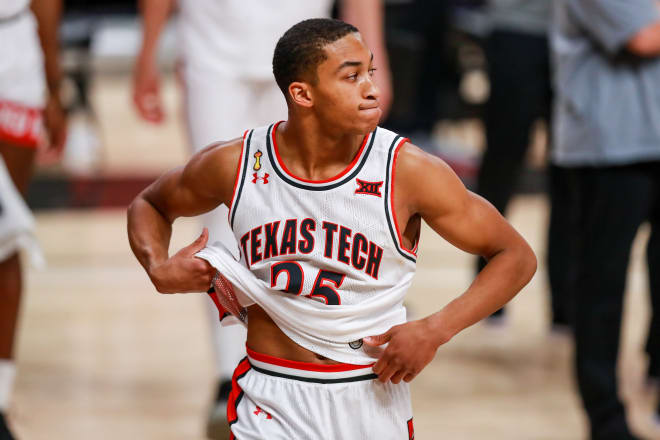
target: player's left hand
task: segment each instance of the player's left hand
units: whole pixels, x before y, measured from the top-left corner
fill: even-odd
[[[374,373],[378,375],[378,379],[384,383],[388,381],[397,384],[402,380],[410,383],[434,357],[438,347],[445,342],[434,333],[426,319],[422,319],[395,326],[383,334],[369,337],[364,337],[363,342],[370,346],[378,346],[389,343],[373,368]]]

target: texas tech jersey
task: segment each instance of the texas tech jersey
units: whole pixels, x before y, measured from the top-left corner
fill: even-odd
[[[402,300],[415,272],[416,249],[406,249],[401,241],[400,230],[393,212],[394,167],[398,149],[408,140],[380,127],[365,137],[359,151],[350,165],[334,178],[322,181],[310,181],[293,175],[280,158],[275,135],[278,124],[246,131],[229,216],[229,221],[240,248],[241,263],[270,289],[266,309],[283,307],[273,312],[285,313],[294,324],[288,323],[280,328],[297,343],[313,351],[343,362],[365,361],[373,357],[361,352],[361,337],[380,334],[393,326],[405,322],[405,311]],[[296,331],[296,322],[306,331]],[[319,334],[306,335],[316,328]]]

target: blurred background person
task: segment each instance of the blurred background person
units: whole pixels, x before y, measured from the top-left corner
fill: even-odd
[[[590,423],[591,439],[636,439],[629,429],[624,406],[617,393],[617,363],[624,292],[631,246],[640,225],[647,220],[651,222],[651,235],[647,245],[651,300],[653,310],[646,348],[649,356],[648,375],[658,378],[660,372],[660,87],[660,5],[656,0],[555,0],[551,38],[555,77],[556,98],[554,128],[554,162],[574,175],[579,206],[580,248],[575,307],[576,372],[580,394]]]
[[[61,78],[58,59],[58,43],[57,32],[62,2],[54,0],[14,0],[1,0],[0,5],[0,439],[8,440],[13,438],[5,418],[15,374],[13,357],[22,288],[22,276],[19,252],[22,248],[31,253],[34,261],[39,261],[39,250],[32,236],[34,221],[22,199],[26,192],[37,154],[38,147],[48,145],[43,156],[46,160],[56,159],[63,147],[66,135],[66,119],[59,100]],[[48,139],[42,141],[42,121],[47,129]]]
[[[178,68],[184,92],[186,120],[192,151],[198,151],[213,142],[226,141],[241,135],[244,130],[287,118],[286,105],[272,75],[271,63],[275,44],[284,31],[294,24],[306,18],[331,16],[333,1],[288,0],[275,2],[264,0],[254,2],[247,8],[244,1],[158,0],[141,0],[140,5],[143,22],[142,46],[134,69],[134,101],[140,115],[149,122],[161,123],[165,116],[159,91],[160,77],[156,59],[159,36],[170,15],[178,7],[177,28],[180,47]],[[227,439],[229,434],[226,418],[226,405],[231,385],[231,376],[236,366],[245,355],[245,330],[242,326],[220,327],[215,306],[209,300],[208,305],[217,371],[218,385],[214,404],[210,413],[207,429],[208,438]],[[339,3],[339,17],[357,26],[374,52],[376,82],[381,89],[380,104],[386,114],[392,99],[388,61],[383,35],[383,8],[381,0],[344,0]],[[203,217],[203,224],[209,227],[211,243],[219,240],[239,251],[227,221],[227,207],[222,206]]]
[[[380,125],[412,137],[413,141],[433,152],[433,129],[438,120],[450,116],[447,108],[457,94],[458,82],[458,74],[454,55],[448,41],[452,28],[451,20],[452,2],[448,1],[433,2],[422,0],[390,0],[386,2],[387,45],[390,56],[394,91],[394,104],[389,115]]]
[[[490,92],[483,114],[486,144],[477,176],[475,191],[493,204],[503,215],[517,187],[537,121],[543,120],[548,128],[551,124],[550,112],[552,96],[548,40],[551,0],[488,0],[485,6],[485,12],[490,28],[484,44],[487,63]],[[548,269],[551,289],[551,321],[555,329],[568,324],[571,289],[574,283],[571,241],[565,236],[570,230],[570,219],[561,216],[551,215],[548,245]],[[567,201],[566,190],[561,186],[564,181],[554,167],[549,167],[549,191],[553,201],[560,205],[551,209],[556,213]],[[493,323],[504,317],[504,308],[492,315],[490,319]],[[487,262],[480,257],[477,261],[477,272],[481,271]]]

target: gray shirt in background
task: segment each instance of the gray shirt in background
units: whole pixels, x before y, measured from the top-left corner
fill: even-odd
[[[551,0],[489,0],[487,11],[492,30],[501,30],[541,35],[546,35],[548,31],[548,24],[550,16],[550,4]]]
[[[552,60],[554,65],[555,107],[553,125],[553,162],[563,166],[597,166],[620,165],[648,161],[660,160],[660,57],[644,59],[632,55],[623,49],[628,40],[641,29],[660,19],[660,10],[654,0],[553,0],[553,13],[550,37]]]

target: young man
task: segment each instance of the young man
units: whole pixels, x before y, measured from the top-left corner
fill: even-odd
[[[33,258],[39,256],[32,233],[34,221],[21,196],[26,193],[33,168],[37,150],[41,143],[43,120],[48,130],[49,144],[49,155],[54,158],[60,153],[64,145],[66,129],[66,119],[59,100],[60,71],[58,61],[58,42],[57,33],[62,1],[40,0],[20,0],[16,1],[0,0],[0,440],[9,440],[13,438],[6,423],[4,414],[8,407],[15,373],[13,355],[22,286],[20,250],[32,251]]]
[[[284,31],[301,20],[316,17],[329,17],[334,1],[330,0],[286,0],[253,2],[247,9],[244,0],[139,0],[143,21],[143,44],[135,64],[134,100],[139,113],[145,120],[157,123],[163,120],[164,114],[159,91],[160,77],[157,66],[157,42],[170,14],[177,8],[177,37],[180,47],[178,70],[182,79],[187,127],[192,151],[197,152],[213,141],[231,139],[245,129],[263,125],[286,116],[286,106],[271,73],[271,57],[277,41]],[[215,404],[210,412],[206,436],[215,440],[226,440],[229,436],[225,414],[232,373],[237,363],[244,355],[245,329],[239,326],[221,328],[216,325],[217,313],[212,303],[208,301],[209,316],[212,320],[211,331],[218,387]],[[343,19],[360,27],[381,65],[376,81],[385,96],[381,96],[381,108],[389,107],[390,83],[382,26],[383,22],[382,0],[343,0],[339,2],[339,11]],[[227,221],[227,207],[223,205],[201,217],[203,224],[208,227],[211,241],[235,242]]]
[[[432,360],[437,348],[463,329],[485,317],[506,303],[529,281],[535,270],[535,256],[525,241],[486,201],[468,192],[447,165],[394,134],[377,126],[381,113],[373,80],[373,57],[355,27],[337,20],[311,19],[291,27],[277,43],[273,60],[273,73],[286,98],[289,120],[246,132],[243,138],[210,146],[194,156],[186,166],[165,174],[136,198],[127,211],[130,246],[160,293],[207,291],[217,270],[195,254],[205,248],[208,237],[206,229],[196,241],[170,257],[167,250],[175,218],[202,214],[223,203],[230,207],[229,220],[241,250],[241,265],[213,247],[204,250],[206,258],[214,262],[241,294],[241,304],[247,308],[248,356],[236,369],[228,410],[233,435],[241,439],[288,438],[412,438],[412,414],[407,384]],[[459,248],[485,256],[490,261],[467,291],[438,312],[423,319],[406,323],[402,300],[414,272],[421,219]]]

